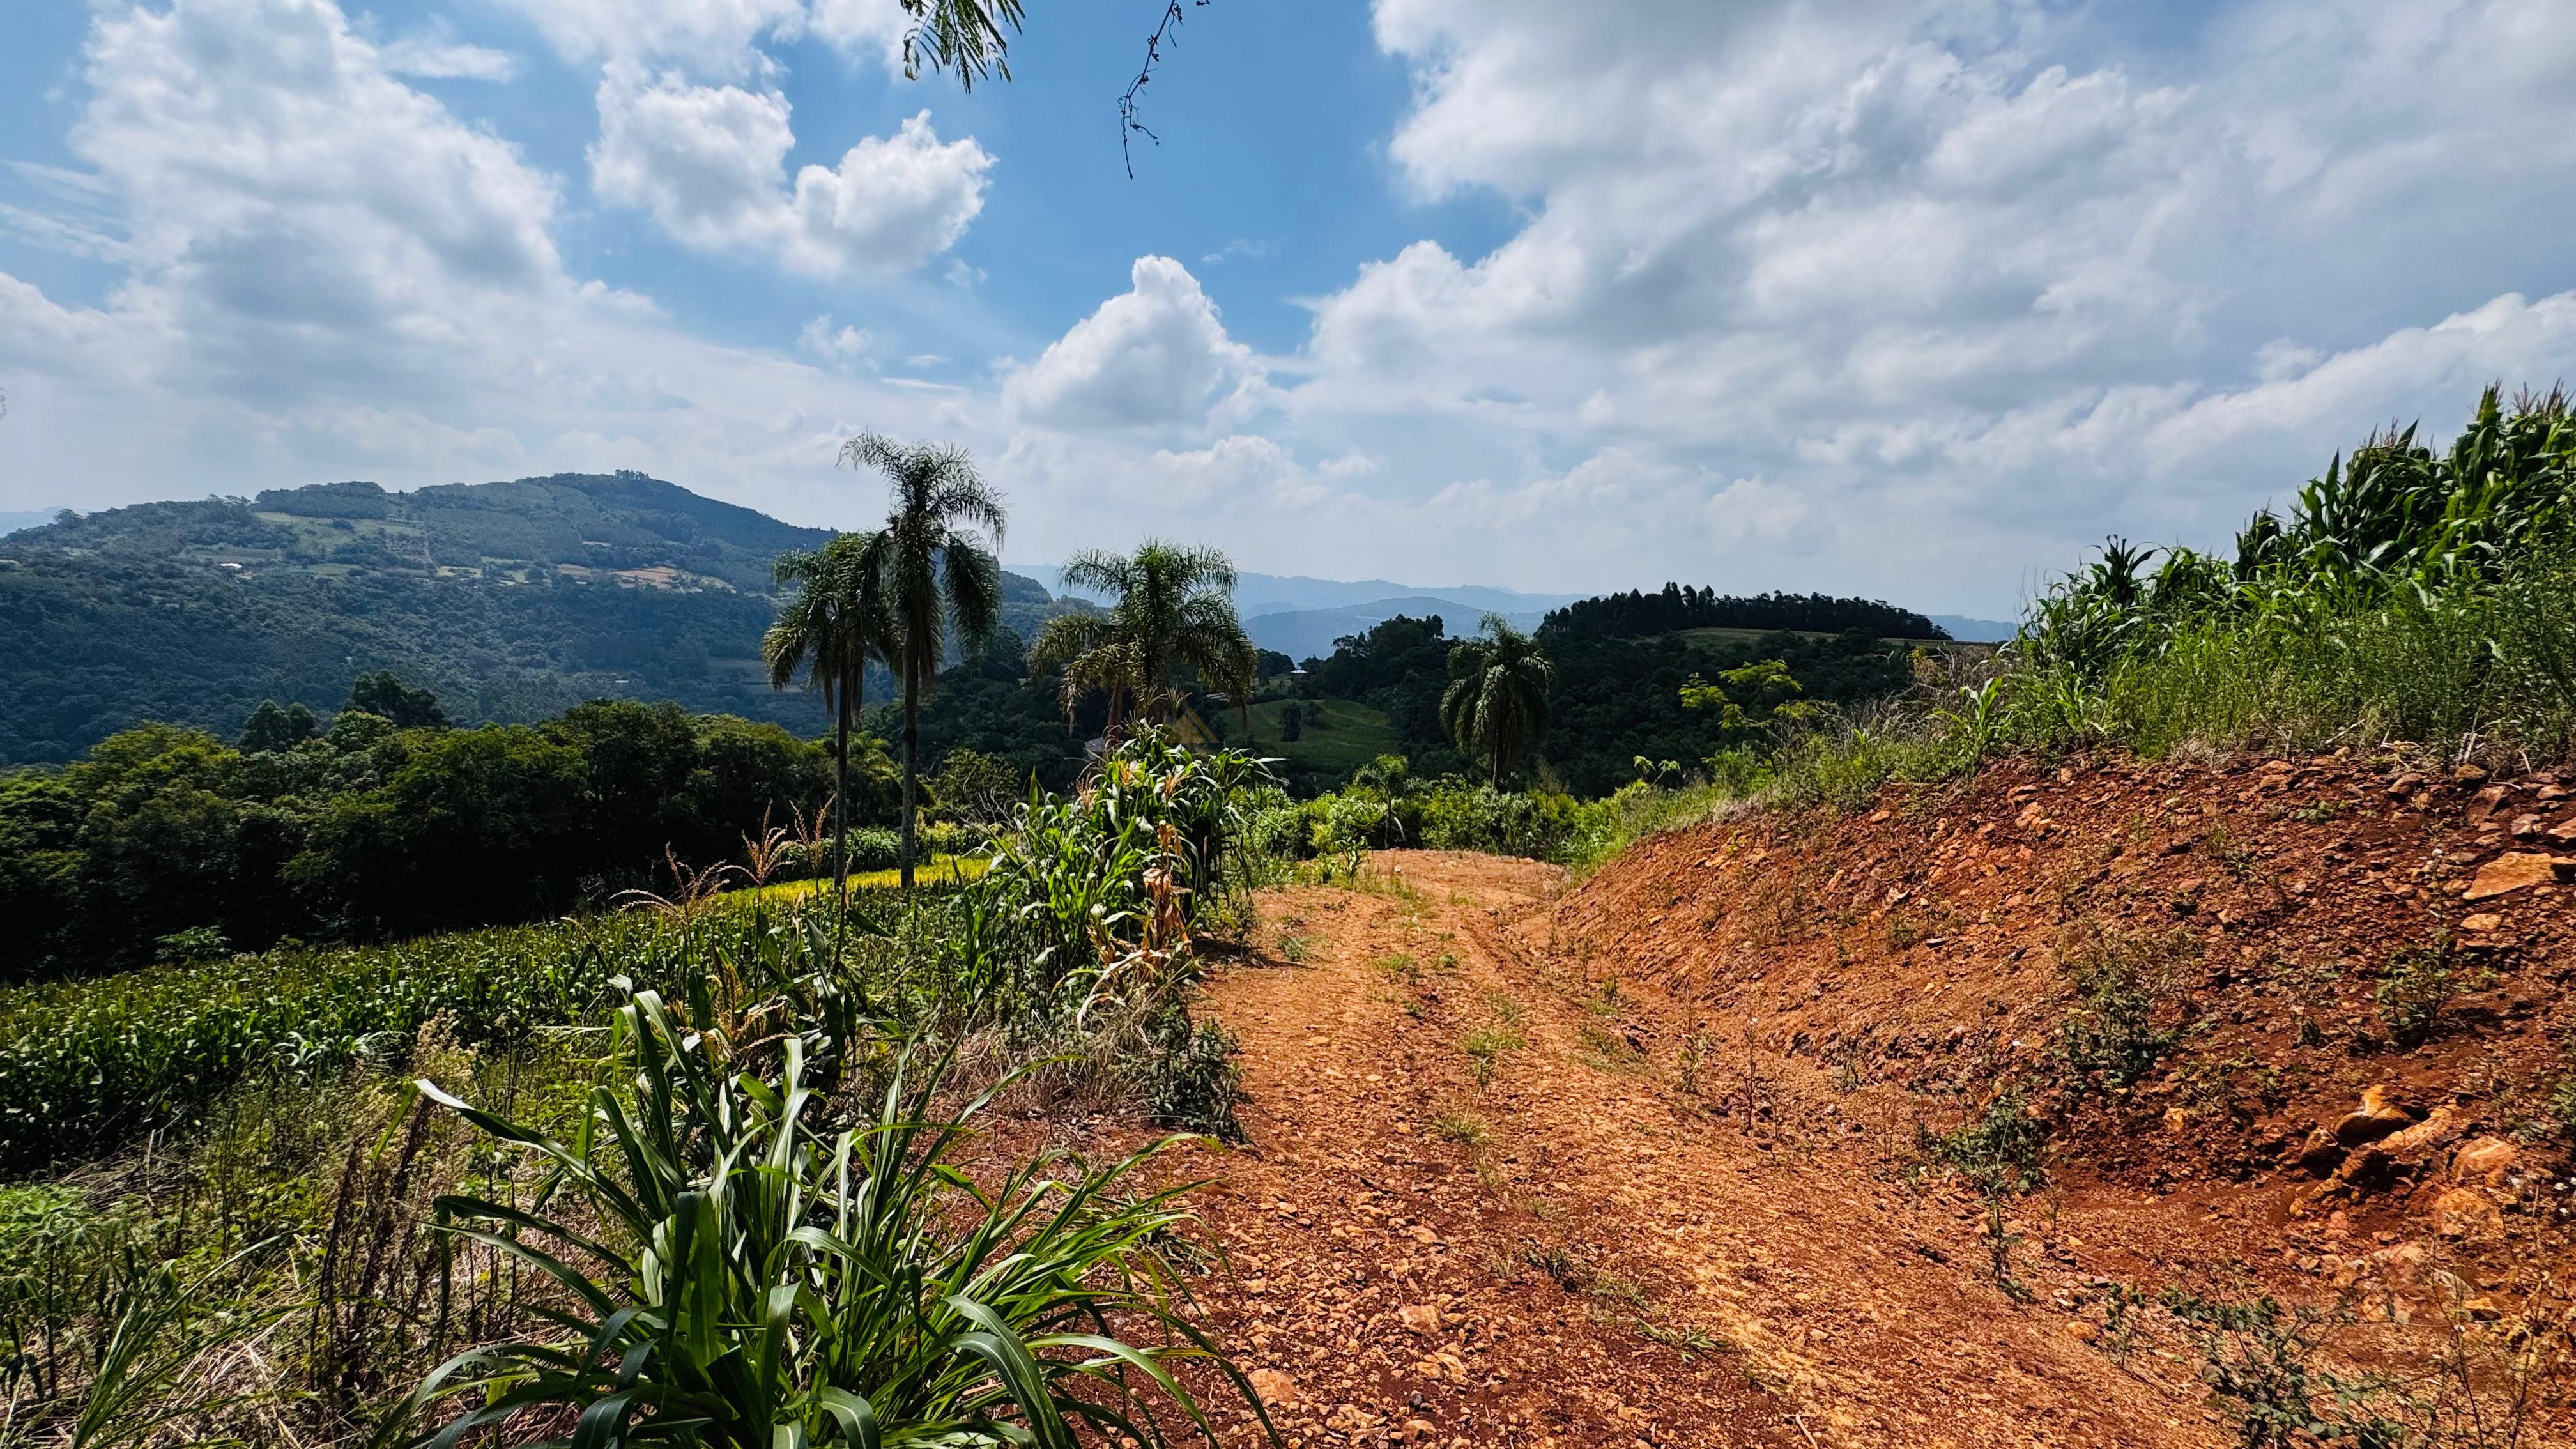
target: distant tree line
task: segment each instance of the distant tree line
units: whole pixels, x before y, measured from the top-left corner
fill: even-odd
[[[1543,729],[1508,723],[1503,733],[1524,781],[1545,781],[1585,797],[1603,795],[1636,778],[1636,758],[1697,763],[1728,742],[1723,713],[1686,709],[1681,691],[1694,680],[1766,661],[1779,661],[1807,702],[1849,708],[1900,692],[1912,683],[1909,640],[1944,637],[1923,616],[1874,601],[1777,594],[1740,599],[1669,584],[1663,591],[1601,596],[1550,613],[1530,642],[1553,673],[1543,691]],[[1301,698],[1352,700],[1387,714],[1417,775],[1497,774],[1493,733],[1473,753],[1459,749],[1458,666],[1492,667],[1486,651],[1509,643],[1489,635],[1483,646],[1451,636],[1442,616],[1399,616],[1337,641],[1332,655],[1308,660],[1294,687]],[[1771,632],[1692,637],[1681,632],[1702,627]],[[1517,692],[1510,697],[1516,713],[1528,707]],[[1310,789],[1339,782],[1291,781]]]
[[[1575,634],[1644,636],[1695,628],[1715,628],[1832,633],[1859,631],[1881,638],[1935,640],[1949,637],[1924,615],[1877,601],[1812,594],[1767,593],[1754,596],[1720,596],[1712,589],[1668,583],[1660,591],[1616,593],[1585,599],[1550,612],[1542,623],[1542,634],[1561,638]]]
[[[743,837],[800,809],[810,816],[830,791],[830,751],[771,724],[624,701],[592,701],[537,725],[449,729],[434,698],[387,675],[368,675],[324,728],[306,707],[262,703],[233,744],[205,731],[158,723],[116,734],[70,767],[0,773],[0,918],[11,923],[0,972],[23,980],[84,967],[267,946],[282,938],[370,939],[543,916],[656,880],[666,848],[696,862],[739,856]],[[861,738],[853,762],[854,819],[891,822],[895,787],[881,741]]]

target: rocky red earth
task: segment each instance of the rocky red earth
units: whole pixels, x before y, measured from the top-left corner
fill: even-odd
[[[2001,766],[1966,785],[1888,793],[1870,811],[1746,816],[1644,840],[1587,880],[1497,857],[1381,852],[1358,881],[1264,892],[1251,950],[1217,972],[1208,1006],[1242,1040],[1244,1145],[1194,1162],[1207,1238],[1230,1255],[1192,1283],[1294,1445],[2220,1445],[2244,1442],[2248,1397],[2211,1391],[2230,1355],[2285,1355],[2385,1410],[2454,1433],[2472,1396],[2490,1435],[2409,1442],[2567,1443],[2568,1190],[2553,1097],[2567,1080],[2569,887],[2548,842],[2576,817],[2561,783],[2321,759],[2222,765]],[[2043,1144],[2024,1190],[1981,1193],[1947,1135],[1995,1119],[1999,1102]],[[1259,1438],[1237,1411],[1228,1442]]]

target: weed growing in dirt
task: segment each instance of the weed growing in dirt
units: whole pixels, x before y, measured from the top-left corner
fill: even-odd
[[[1150,1120],[1164,1125],[1208,1132],[1227,1141],[1240,1141],[1243,1135],[1234,1113],[1241,1094],[1241,1071],[1234,1059],[1240,1049],[1238,1039],[1211,1019],[1194,1024],[1185,1010],[1175,1007],[1148,1027],[1142,1047],[1121,1064]]]
[[[2046,1181],[2041,1164],[2047,1141],[2047,1126],[2028,1112],[2024,1096],[2016,1088],[1997,1095],[1980,1116],[1941,1136],[1920,1128],[1920,1147],[1933,1159],[1953,1169],[1981,1198],[1985,1212],[1985,1232],[1995,1284],[2016,1300],[2028,1301],[2030,1291],[2010,1274],[2010,1254],[2021,1235],[2009,1232],[2007,1209],[2011,1200]]]
[[[2064,1022],[2063,1055],[2076,1086],[2123,1091],[2145,1077],[2180,1038],[2180,1029],[2157,1025],[2165,998],[2172,992],[2178,966],[2200,950],[2197,940],[2180,928],[2164,933],[2130,934],[2095,925],[2078,931],[2060,951],[2060,968],[2077,997]]]
[[[1631,1071],[1643,1061],[1643,1055],[1639,1048],[1620,1033],[1602,1025],[1587,1023],[1579,1028],[1578,1037],[1584,1049],[1578,1056],[1587,1065],[1599,1071]]]
[[[2247,1122],[2265,1111],[2286,1104],[2287,1090],[2282,1070],[2262,1064],[2249,1054],[2239,1054],[2224,1058],[2202,1057],[2187,1061],[2179,1070],[2181,1098],[2197,1111],[2221,1114]]]
[[[1408,908],[1410,913],[1418,915],[1427,901],[1424,893],[1405,879],[1400,872],[1380,869],[1365,862],[1364,857],[1359,859],[1345,872],[1341,883],[1346,889],[1359,893],[1374,895],[1395,901]]]
[[[1309,958],[1312,948],[1311,938],[1303,935],[1290,934],[1281,936],[1279,943],[1279,955],[1290,964],[1301,964]]]
[[[2245,881],[2254,871],[2254,858],[2250,850],[2236,840],[2223,821],[2212,823],[2202,840],[2202,848],[2208,857],[2218,863],[2236,880]]]
[[[1527,1241],[1516,1255],[1521,1264],[1537,1269],[1568,1293],[1582,1291],[1587,1276],[1575,1259],[1562,1247],[1542,1245],[1534,1241]]]
[[[1383,974],[1411,984],[1419,983],[1423,974],[1413,955],[1402,953],[1396,953],[1374,958],[1371,963],[1373,969]]]
[[[2559,1077],[2550,1093],[2546,1108],[2549,1121],[2563,1141],[2576,1145],[2576,1036],[2571,1036],[2562,1047],[2562,1055],[2570,1060],[2571,1069]]]
[[[2409,1385],[2397,1407],[2415,1433],[2415,1443],[2464,1449],[2517,1449],[2539,1442],[2540,1429],[2533,1421],[2545,1406],[2560,1402],[2571,1364],[2570,1346],[2576,1339],[2576,1306],[2560,1283],[2545,1273],[2517,1294],[2482,1294],[2474,1281],[2442,1268],[2429,1275],[2444,1294],[2444,1340],[2429,1379]]]
[[[1526,1041],[1514,1031],[1494,1027],[1481,1027],[1468,1032],[1461,1045],[1470,1060],[1472,1073],[1480,1089],[1489,1089],[1499,1060],[1504,1054],[1526,1046]]]
[[[2398,1449],[2409,1440],[2404,1426],[2374,1409],[2383,1386],[2367,1380],[2347,1380],[2312,1361],[2330,1331],[2350,1317],[2346,1307],[2286,1309],[2270,1295],[2238,1304],[2168,1288],[2160,1297],[2161,1304],[2193,1329],[2202,1349],[2201,1379],[2211,1388],[2211,1405],[2231,1421],[2245,1449],[2281,1449],[2323,1441],[2352,1443],[2358,1449]]]
[[[1735,1344],[1694,1325],[1665,1325],[1641,1318],[1634,1325],[1638,1332],[1650,1340],[1674,1349],[1687,1361],[1696,1354],[1718,1354],[1736,1352]]]
[[[2454,970],[2451,960],[2453,941],[2446,932],[2427,943],[2402,949],[2391,958],[2372,994],[2379,1021],[2393,1043],[2401,1048],[2419,1045],[2433,1037],[2441,1009],[2463,989],[2485,984],[2486,975],[2467,976]]]
[[[1432,1133],[1442,1139],[1473,1149],[1481,1147],[1490,1137],[1490,1130],[1481,1119],[1470,1113],[1455,1112],[1438,1115],[1432,1123]]]
[[[1684,1094],[1695,1097],[1700,1095],[1698,1072],[1703,1059],[1713,1041],[1705,1031],[1694,1030],[1686,1038],[1679,1056],[1679,1088]]]
[[[2125,1363],[2134,1351],[2143,1328],[2144,1314],[2152,1299],[2145,1289],[2112,1281],[2105,1287],[2103,1300],[2105,1319],[2102,1333],[2096,1342],[2098,1348],[2116,1363]]]
[[[1900,906],[1890,911],[1886,921],[1885,934],[1888,945],[1892,950],[1903,951],[1922,941],[1930,934],[1927,928],[1911,913]]]
[[[1484,997],[1488,1009],[1495,1018],[1505,1026],[1518,1026],[1523,1019],[1524,1010],[1501,991],[1487,990]]]

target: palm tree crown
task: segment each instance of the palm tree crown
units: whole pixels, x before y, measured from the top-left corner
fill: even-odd
[[[1033,668],[1064,664],[1067,713],[1082,696],[1098,691],[1108,694],[1111,729],[1124,717],[1123,703],[1132,696],[1141,715],[1157,719],[1169,709],[1173,667],[1186,664],[1209,686],[1229,692],[1239,705],[1247,706],[1258,659],[1230,598],[1238,574],[1219,550],[1148,540],[1129,556],[1094,549],[1076,553],[1063,567],[1060,587],[1109,595],[1113,601],[1105,614],[1061,615],[1045,624],[1030,655]]]
[[[1449,655],[1451,681],[1440,700],[1442,724],[1461,750],[1488,759],[1490,782],[1498,789],[1520,754],[1544,740],[1551,721],[1547,697],[1555,681],[1555,667],[1534,641],[1496,614],[1485,615],[1480,636],[1460,642]]]
[[[978,648],[1000,628],[1002,585],[998,559],[1007,518],[1001,497],[982,480],[964,450],[946,445],[901,443],[881,435],[865,433],[846,442],[842,462],[883,472],[891,483],[892,509],[872,555],[891,627],[886,656],[903,699],[902,884],[912,887],[915,863],[919,704],[943,664],[951,637]]]

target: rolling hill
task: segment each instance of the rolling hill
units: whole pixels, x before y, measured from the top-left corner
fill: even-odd
[[[264,697],[336,709],[357,674],[385,667],[436,691],[459,721],[540,719],[586,697],[670,698],[693,710],[730,712],[818,731],[826,720],[811,696],[769,690],[757,660],[759,636],[774,614],[768,574],[776,554],[830,537],[633,472],[388,491],[366,482],[331,483],[237,499],[147,503],[12,532],[0,546],[0,765],[70,760],[112,732],[154,719],[231,733]],[[1006,574],[1005,622],[1024,635],[1064,606],[1032,579]]]

